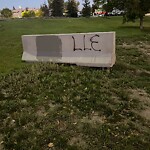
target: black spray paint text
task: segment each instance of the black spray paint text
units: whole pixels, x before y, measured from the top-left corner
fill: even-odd
[[[83,43],[84,47],[82,48],[76,47],[77,43],[76,45],[76,40],[74,36],[72,36],[73,42],[73,51],[77,51],[78,50],[83,51],[88,50],[101,51],[101,49],[97,49],[95,48],[95,44],[98,44],[98,40],[95,40],[100,37],[99,35],[95,34],[95,35],[91,37],[89,41],[86,40],[86,36],[84,34],[83,39]],[[87,47],[86,45],[86,41],[89,42],[90,42],[90,47]]]

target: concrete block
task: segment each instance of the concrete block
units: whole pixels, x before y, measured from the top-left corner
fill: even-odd
[[[22,37],[23,49],[23,53],[22,60],[25,61],[41,61],[39,62],[46,61],[64,63],[76,64],[79,65],[83,66],[102,67],[112,67],[115,63],[116,58],[115,51],[115,32],[96,32],[92,33],[83,33],[61,34],[56,34],[34,35],[23,35]]]

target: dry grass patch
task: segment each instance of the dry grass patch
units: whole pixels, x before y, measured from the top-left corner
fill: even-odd
[[[131,95],[130,94],[131,98],[140,100],[141,103],[142,101],[143,105],[150,105],[150,95],[143,89],[132,89],[130,90],[132,94]]]
[[[3,137],[1,133],[0,135],[0,150],[3,150],[3,144],[2,146],[3,142]]]
[[[146,109],[140,112],[140,115],[145,118],[149,120],[150,120],[150,107],[147,107]]]
[[[106,117],[103,115],[99,115],[99,113],[98,112],[94,112],[88,116],[86,116],[81,119],[80,120],[81,125],[82,124],[87,123],[91,125],[89,126],[96,127],[98,126],[96,125],[104,124],[106,121]]]
[[[150,96],[145,90],[141,89],[135,89],[137,90],[133,89],[132,88],[131,93],[132,93],[131,98],[136,99],[138,99],[141,103],[141,104],[144,108],[139,112],[137,112],[140,116],[145,118],[146,119],[150,120]]]
[[[135,48],[139,50],[145,54],[146,55],[150,56],[150,42],[148,41],[139,41],[135,43],[126,42],[122,42],[124,43],[117,45],[118,48],[121,48],[119,47],[126,49],[135,49]]]
[[[78,149],[82,149],[80,148],[85,149],[86,149],[88,145],[87,146],[86,142],[82,136],[83,135],[79,135],[75,136],[69,139],[68,143],[69,145],[78,147]]]

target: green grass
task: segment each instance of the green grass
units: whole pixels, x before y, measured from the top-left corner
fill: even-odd
[[[104,18],[89,18],[91,19],[86,18],[70,19],[71,18],[65,19],[67,18],[59,19],[24,19],[0,21],[0,61],[1,59],[0,68],[0,74],[3,73],[19,68],[24,65],[21,61],[22,50],[21,35],[30,34],[45,34],[58,33],[87,32],[91,32],[112,31],[116,31],[116,33],[117,37],[136,38],[149,38],[150,36],[150,18],[145,18],[145,23],[144,21],[145,29],[142,31],[139,30],[139,22],[134,23],[122,24],[122,18],[120,17],[113,17],[108,19]]]
[[[129,150],[149,150],[150,146],[150,83],[150,18],[145,18],[145,30],[141,31],[138,28],[138,23],[122,25],[120,16],[108,19],[104,18],[94,18],[86,19],[82,18],[74,19],[36,19],[16,20],[0,21],[0,72],[1,70],[0,80],[0,149],[14,150],[44,150],[48,149],[57,150],[111,150],[109,149],[118,150],[122,149]],[[117,35],[116,46],[116,51],[117,59],[116,63],[112,69],[108,70],[97,68],[89,68],[70,65],[46,63],[40,63],[30,64],[21,62],[22,49],[21,40],[21,35],[26,34],[60,33],[83,32],[96,32],[99,31],[116,31]],[[53,148],[48,146],[49,143],[53,143]]]

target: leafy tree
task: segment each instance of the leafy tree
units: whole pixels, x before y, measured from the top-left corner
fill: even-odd
[[[111,12],[113,9],[113,4],[109,1],[111,0],[107,0],[107,3],[105,0],[102,8],[107,12]]]
[[[39,9],[39,10],[35,12],[35,16],[38,17],[43,17],[43,13],[41,9]]]
[[[101,3],[101,1],[99,0],[93,0],[93,5],[94,5],[96,9],[98,9]]]
[[[64,0],[53,0],[52,3],[52,16],[60,16],[58,17],[63,16],[64,2]]]
[[[33,10],[29,10],[31,11],[28,11],[29,17],[35,17],[35,12]]]
[[[6,8],[4,8],[1,12],[2,17],[8,18],[12,17],[12,11],[10,9]]]
[[[67,9],[69,18],[70,17],[77,17],[78,7],[78,3],[74,0],[69,0],[67,3]]]
[[[89,17],[91,14],[91,10],[90,1],[88,0],[84,0],[83,6],[82,13],[84,17]]]
[[[49,13],[50,17],[52,14],[52,6],[53,0],[48,0]]]
[[[68,1],[65,1],[64,4],[64,12],[66,12],[67,11]]]
[[[95,9],[99,9],[102,4],[103,4],[105,0],[93,0],[92,9],[92,13],[96,12],[95,11]]]
[[[49,9],[47,5],[45,4],[43,4],[40,8],[43,13],[44,18],[45,17],[48,17],[49,15]]]
[[[48,3],[49,9],[52,9],[52,6],[53,0],[48,0]]]
[[[35,17],[35,12],[32,10],[24,10],[26,11],[22,12],[22,17],[26,18],[27,17]]]
[[[143,29],[143,25],[144,19],[145,14],[150,10],[150,0],[118,0],[120,1],[116,0],[112,0],[107,4],[112,3],[113,7],[115,7],[121,10],[124,10],[123,22],[134,21],[135,21],[135,19],[139,18],[140,20],[140,29]]]
[[[21,14],[23,18],[25,18],[29,17],[28,12],[29,11],[23,11]]]

